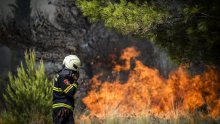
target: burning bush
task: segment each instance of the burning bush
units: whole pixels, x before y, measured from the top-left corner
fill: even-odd
[[[168,79],[163,78],[159,73],[158,69],[153,69],[146,66],[139,60],[135,59],[140,53],[133,48],[126,48],[121,55],[121,59],[125,61],[123,65],[116,65],[113,69],[114,74],[118,77],[120,77],[120,72],[125,71],[129,72],[127,81],[123,83],[117,78],[113,81],[107,81],[101,82],[99,78],[101,74],[94,76],[90,82],[91,84],[91,89],[88,94],[83,100],[83,101],[91,113],[90,114],[99,118],[104,118],[114,113],[117,113],[117,117],[128,117],[146,115],[155,116],[161,118],[161,117],[170,118],[176,116],[176,115],[183,116],[190,113],[192,114],[196,111],[201,110],[205,111],[206,115],[213,118],[216,118],[220,116],[220,101],[219,97],[220,85],[220,74],[214,67],[210,67],[203,73],[198,75],[190,76],[184,66],[179,67],[177,70],[170,73]],[[134,65],[135,66],[131,66],[131,61],[133,61]]]

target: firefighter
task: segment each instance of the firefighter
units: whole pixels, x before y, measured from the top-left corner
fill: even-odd
[[[53,120],[54,124],[74,124],[73,114],[74,104],[74,97],[73,97],[76,92],[78,84],[77,81],[79,77],[79,71],[81,63],[79,58],[75,55],[69,55],[65,57],[63,61],[63,67],[58,73],[57,78],[55,81],[53,89],[53,107],[52,105],[53,111]]]

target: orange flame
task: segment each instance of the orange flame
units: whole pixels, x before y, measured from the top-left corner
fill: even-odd
[[[213,67],[211,67],[201,75],[196,75],[192,77],[189,75],[184,67],[180,67],[175,71],[169,74],[169,78],[167,79],[163,78],[159,73],[157,69],[153,69],[146,66],[139,60],[135,59],[140,53],[133,48],[126,48],[123,52],[120,59],[125,60],[125,65],[116,65],[113,70],[116,72],[125,71],[129,71],[129,75],[128,79],[126,83],[122,83],[118,80],[111,82],[108,81],[102,82],[98,80],[99,74],[93,77],[90,82],[92,86],[88,94],[83,100],[83,101],[87,107],[91,112],[91,114],[101,118],[113,113],[121,113],[117,115],[120,116],[147,115],[152,114],[159,117],[166,115],[166,117],[170,117],[178,111],[179,114],[184,114],[195,111],[203,106],[204,106],[209,115],[215,118],[220,116],[220,100],[219,96],[220,88],[220,73]],[[131,60],[134,60],[135,66],[132,70],[131,66]]]

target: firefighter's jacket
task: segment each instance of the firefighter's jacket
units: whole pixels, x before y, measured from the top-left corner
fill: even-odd
[[[74,99],[73,95],[74,95],[77,89],[77,82],[72,79],[71,74],[72,76],[71,71],[63,69],[58,73],[57,78],[54,83],[53,92],[53,108],[59,108],[64,107],[69,109],[72,110],[74,109]]]

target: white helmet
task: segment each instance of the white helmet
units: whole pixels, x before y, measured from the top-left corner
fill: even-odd
[[[63,61],[63,65],[68,69],[75,71],[79,71],[79,69],[81,65],[80,59],[75,55],[69,55],[65,57]]]

